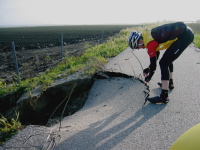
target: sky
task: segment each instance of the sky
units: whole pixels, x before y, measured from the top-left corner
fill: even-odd
[[[198,0],[189,0],[187,3],[182,0],[0,0],[0,26],[5,26],[7,25],[12,26],[35,25],[75,25],[79,24],[83,25],[88,24],[136,24],[153,22],[162,21],[195,21],[200,19],[200,14],[199,16],[200,9]]]

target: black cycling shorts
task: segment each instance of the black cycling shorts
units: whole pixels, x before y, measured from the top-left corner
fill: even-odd
[[[169,68],[170,64],[179,57],[182,53],[192,42],[194,38],[194,36],[193,32],[189,29],[187,28],[183,34],[178,36],[178,40],[177,40],[167,49],[166,50],[161,59],[159,63],[160,64],[161,72],[161,80],[169,80]]]

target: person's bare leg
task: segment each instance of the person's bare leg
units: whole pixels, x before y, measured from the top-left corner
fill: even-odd
[[[169,88],[170,90],[174,89],[173,78],[173,72],[170,72],[170,77],[169,84]]]
[[[170,79],[173,79],[173,72],[170,72]]]
[[[169,90],[169,80],[162,80],[162,89],[165,90]]]

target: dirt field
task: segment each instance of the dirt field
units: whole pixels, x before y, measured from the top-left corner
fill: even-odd
[[[31,78],[37,76],[41,73],[48,69],[51,69],[57,65],[61,60],[61,47],[47,47],[49,48],[40,49],[26,50],[28,49],[22,50],[20,50],[16,51],[17,58],[19,69],[20,74],[20,78],[23,80],[27,78]],[[12,51],[10,52],[4,52],[0,50],[0,79],[3,79],[5,83],[9,84],[16,80],[16,71]],[[64,56],[69,55],[75,55],[75,56],[79,55],[85,51],[86,47],[85,46],[86,42],[84,42],[83,43],[73,44],[65,46],[63,46],[63,54]],[[91,45],[94,45],[98,43],[93,41],[94,42],[87,42]]]

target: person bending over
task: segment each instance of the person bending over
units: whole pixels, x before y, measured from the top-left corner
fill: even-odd
[[[131,49],[141,49],[146,48],[149,56],[150,58],[150,66],[143,70],[143,74],[145,78],[145,82],[149,82],[154,74],[154,73],[156,69],[157,60],[159,56],[160,52],[158,51],[162,50],[166,50],[165,51],[162,57],[159,62],[160,67],[161,71],[161,79],[162,83],[159,85],[162,87],[162,91],[160,95],[154,97],[148,98],[148,101],[154,103],[168,103],[169,101],[168,94],[168,90],[174,88],[173,79],[173,63],[192,42],[194,38],[194,35],[190,28],[186,26],[183,22],[174,22],[176,23],[163,24],[165,25],[158,26],[150,30],[147,30],[142,33],[136,31],[132,31],[129,36],[128,39],[128,43]]]

